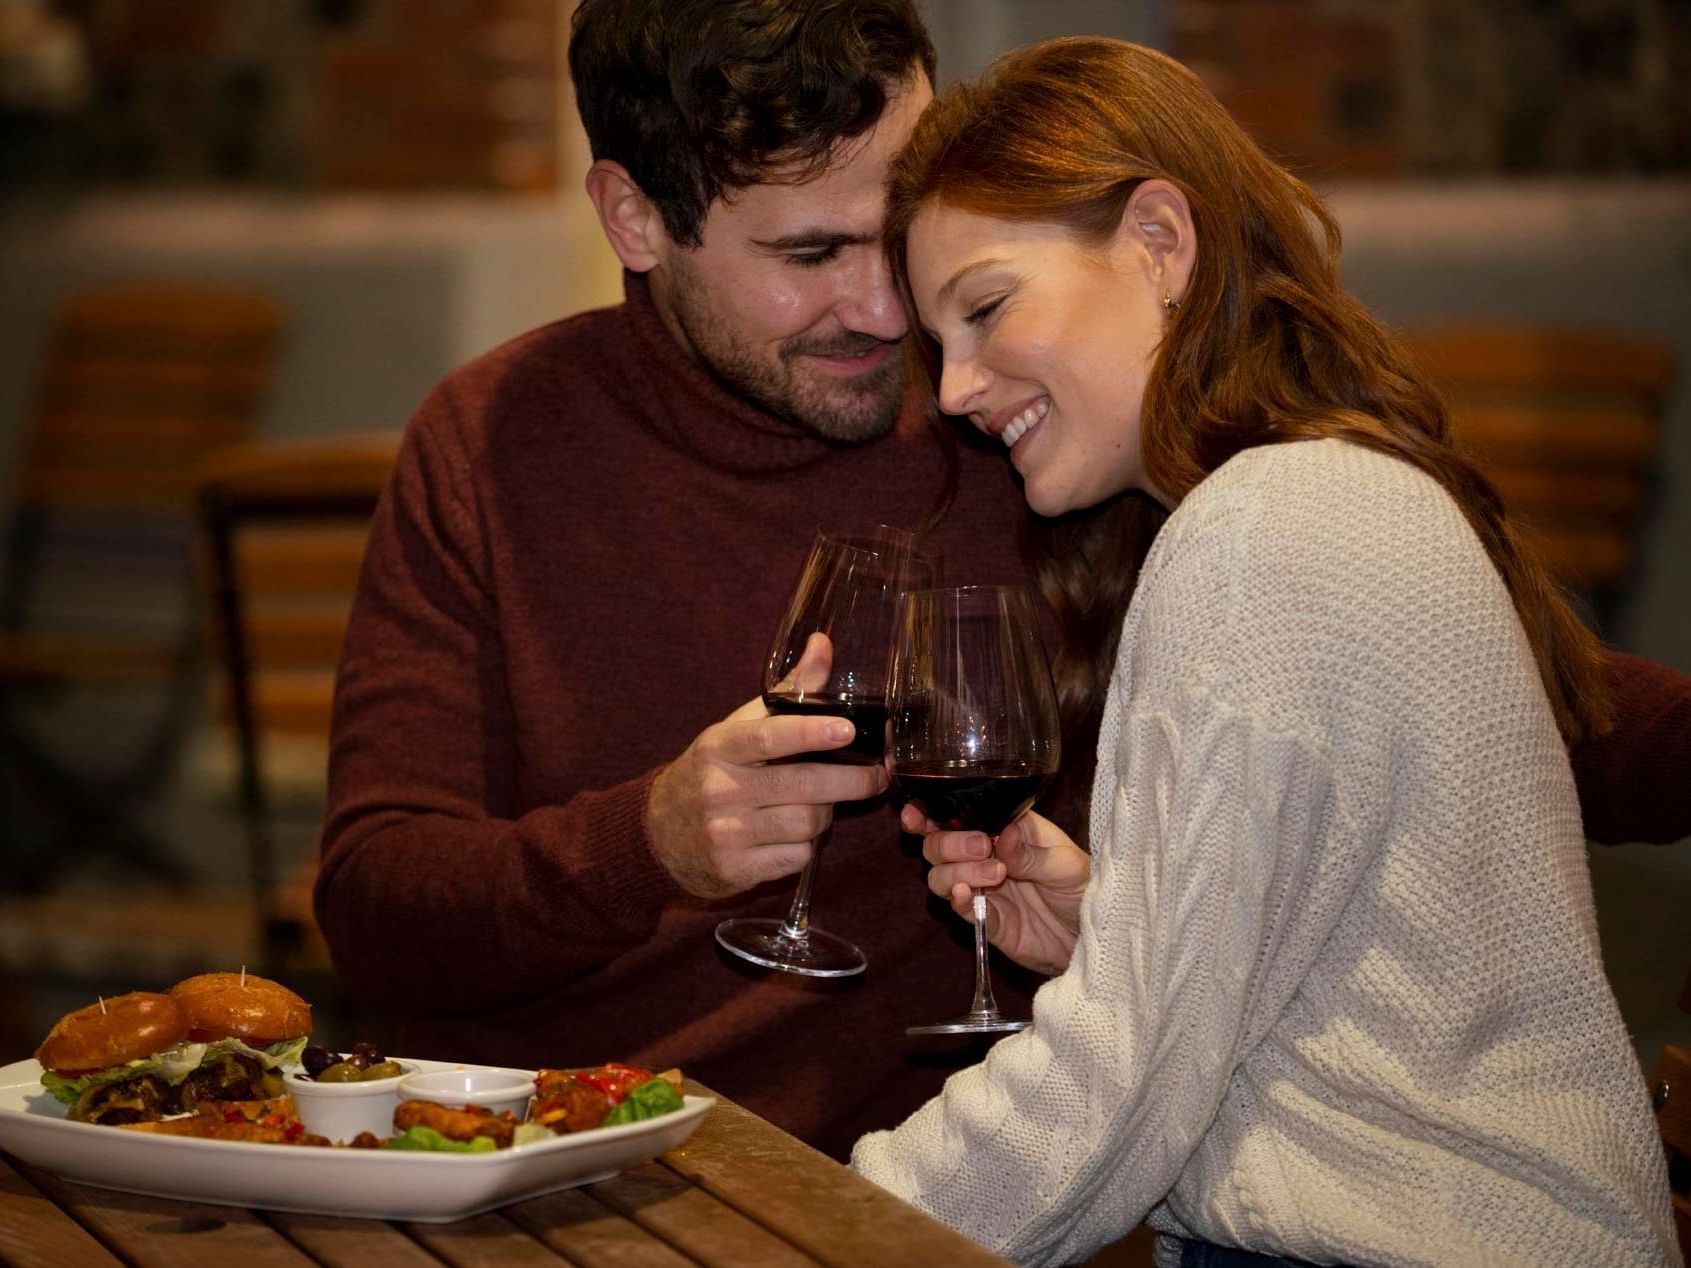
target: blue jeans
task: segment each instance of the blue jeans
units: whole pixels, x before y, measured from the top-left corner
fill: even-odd
[[[1180,1268],[1309,1268],[1306,1262],[1268,1254],[1191,1240],[1182,1240]]]

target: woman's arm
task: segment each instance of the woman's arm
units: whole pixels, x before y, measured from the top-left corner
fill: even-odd
[[[1029,1264],[1067,1262],[1124,1233],[1170,1190],[1217,1111],[1237,1062],[1264,1034],[1318,953],[1367,860],[1355,825],[1331,799],[1327,760],[1316,746],[1277,730],[1193,685],[1162,707],[1125,715],[1114,735],[1114,806],[1093,859],[1093,882],[1078,911],[1078,938],[1069,968],[1036,996],[1033,1028],[997,1044],[984,1064],[952,1077],[944,1092],[896,1130],[866,1136],[852,1154],[855,1169],[1000,1253]]]

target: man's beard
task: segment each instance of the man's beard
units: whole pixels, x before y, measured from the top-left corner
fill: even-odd
[[[727,390],[774,416],[804,428],[831,442],[863,443],[891,432],[902,410],[906,380],[904,349],[895,345],[881,367],[852,378],[827,375],[803,363],[807,356],[845,356],[861,354],[884,343],[869,335],[843,330],[827,337],[804,332],[780,343],[774,361],[761,357],[714,313],[701,285],[688,269],[676,268],[670,298],[673,316],[699,360]]]

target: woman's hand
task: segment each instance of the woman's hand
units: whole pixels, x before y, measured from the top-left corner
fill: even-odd
[[[972,888],[986,889],[989,909],[988,932],[993,945],[1019,964],[1052,975],[1062,972],[1070,961],[1078,930],[1078,910],[1090,873],[1090,857],[1050,821],[1031,811],[1004,830],[995,841],[980,832],[940,831],[911,804],[901,811],[901,826],[907,831],[924,833],[923,855],[932,865],[927,881],[931,892],[948,900],[959,915],[972,920]]]

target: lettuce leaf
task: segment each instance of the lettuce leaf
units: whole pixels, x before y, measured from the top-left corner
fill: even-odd
[[[284,1065],[297,1064],[304,1049],[310,1041],[310,1034],[289,1039],[281,1040],[261,1050],[255,1050],[240,1044],[240,1049],[248,1054],[256,1057],[265,1065],[266,1069],[274,1069]],[[235,1039],[227,1042],[239,1044]]]
[[[147,1074],[156,1075],[172,1085],[179,1084],[203,1064],[227,1053],[239,1053],[255,1059],[268,1070],[296,1062],[310,1038],[306,1035],[277,1042],[263,1049],[254,1049],[233,1036],[209,1044],[185,1042],[158,1053],[117,1066],[68,1078],[45,1069],[41,1076],[42,1086],[56,1099],[67,1105],[74,1104],[86,1089]]]
[[[684,1108],[684,1099],[669,1082],[659,1077],[633,1087],[622,1102],[612,1109],[600,1126],[611,1126],[649,1119]]]
[[[495,1152],[496,1144],[490,1137],[479,1136],[468,1142],[457,1141],[449,1138],[432,1128],[419,1124],[411,1127],[405,1132],[383,1142],[381,1148],[386,1149],[470,1153]]]

